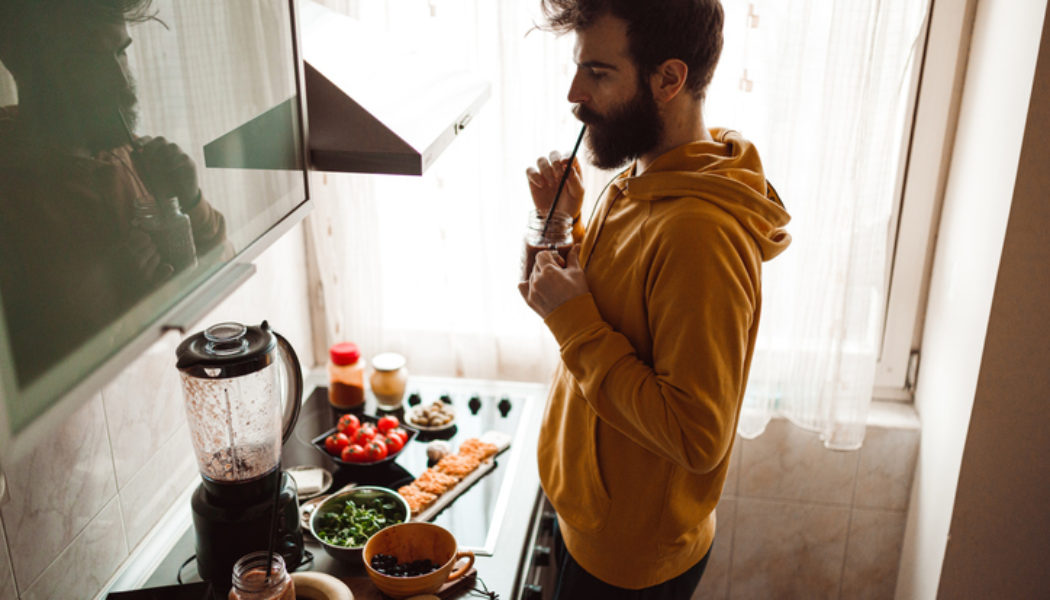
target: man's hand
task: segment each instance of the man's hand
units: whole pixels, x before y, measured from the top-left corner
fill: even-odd
[[[162,137],[150,138],[144,136],[142,146],[132,152],[133,160],[141,178],[149,190],[158,199],[177,197],[183,206],[195,199],[199,189],[198,179],[195,165],[191,158],[176,145]]]
[[[562,176],[568,164],[568,159],[563,159],[558,151],[552,151],[548,157],[540,157],[535,167],[529,167],[526,172],[534,204],[538,213],[544,215],[548,213],[553,202]],[[584,192],[582,183],[581,168],[578,160],[574,158],[572,168],[561,195],[558,200],[557,211],[566,213],[571,217],[577,216],[581,209]]]
[[[174,269],[170,264],[163,262],[157,249],[149,235],[140,229],[133,227],[129,232],[125,246],[128,259],[143,281],[153,284],[157,284],[167,280],[172,276]]]
[[[518,288],[526,302],[541,318],[545,318],[563,303],[576,297],[589,293],[589,289],[584,272],[579,262],[579,246],[577,243],[569,252],[567,261],[563,261],[556,251],[542,251],[537,254],[535,264],[528,280],[520,283]]]

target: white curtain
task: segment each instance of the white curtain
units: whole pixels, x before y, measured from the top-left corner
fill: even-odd
[[[739,431],[745,437],[758,436],[775,413],[819,434],[828,448],[858,449],[862,442],[880,346],[893,233],[890,226],[896,201],[901,152],[910,102],[911,67],[919,42],[928,3],[911,0],[858,1],[761,0],[752,2],[726,2],[725,51],[705,109],[711,120],[740,129],[761,150],[769,179],[780,192],[793,218],[789,228],[795,240],[787,252],[765,266],[762,322]]]
[[[769,175],[792,213],[793,247],[765,268],[763,317],[740,429],[744,436],[757,436],[776,412],[821,433],[831,448],[856,448],[862,440],[881,331],[890,230],[908,92],[910,59],[925,15],[925,3],[908,0],[828,2],[797,0],[726,1],[725,49],[704,109],[708,125],[736,128],[759,146]],[[315,173],[311,185],[318,206],[309,218],[310,250],[315,259],[320,345],[348,339],[360,343],[367,358],[384,351],[401,352],[413,373],[545,382],[557,359],[556,345],[538,318],[524,304],[516,290],[522,236],[530,203],[523,172],[538,156],[557,148],[567,153],[579,132],[565,99],[573,70],[571,38],[530,30],[538,17],[537,1],[425,0],[380,3],[327,0],[327,4],[379,29],[414,36],[439,36],[451,59],[488,77],[494,93],[480,114],[422,178]],[[585,217],[612,174],[586,167]]]

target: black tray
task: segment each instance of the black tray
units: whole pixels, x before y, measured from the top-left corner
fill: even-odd
[[[407,439],[399,451],[380,460],[369,462],[345,462],[340,457],[330,454],[326,449],[324,443],[326,438],[338,432],[338,427],[332,427],[311,440],[311,444],[324,455],[341,467],[356,469],[381,466],[394,460],[407,448],[409,444],[420,433],[415,428],[402,422],[399,426],[407,433]],[[364,414],[357,414],[362,425],[369,423],[375,426],[380,418],[370,415]]]

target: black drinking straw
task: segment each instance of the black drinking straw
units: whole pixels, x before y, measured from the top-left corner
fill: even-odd
[[[573,166],[573,162],[583,139],[586,128],[586,123],[581,128],[578,138],[570,155],[564,172],[561,178],[554,198],[544,223],[544,227],[541,234],[541,239],[545,240],[550,220],[555,211],[561,193],[565,184],[570,171]]]
[[[123,128],[123,131],[126,135],[131,146],[136,150],[140,149],[141,146],[132,133],[129,126],[126,118],[122,110],[118,108],[117,111],[118,116]]]
[[[273,561],[276,532],[276,523],[278,516],[278,506],[282,486],[283,474],[281,470],[279,460],[277,468],[278,475],[272,510],[269,536],[268,559],[266,573],[266,583],[270,582]]]

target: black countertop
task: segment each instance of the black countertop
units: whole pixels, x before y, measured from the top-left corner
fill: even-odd
[[[500,455],[496,469],[507,469],[513,478],[509,484],[509,493],[497,516],[499,521],[491,554],[477,553],[475,564],[478,580],[504,600],[515,600],[522,582],[517,581],[530,531],[539,485],[536,461],[536,445],[545,397],[545,386],[533,384],[444,379],[435,378],[423,383],[443,389],[481,390],[482,398],[512,395],[521,414],[510,449]],[[180,576],[183,582],[199,581],[194,564],[190,562],[180,569],[194,553],[195,535],[191,524],[184,532],[142,587],[149,588],[175,584]],[[366,577],[365,568],[336,562],[307,534],[307,549],[313,556],[312,561],[301,566],[299,570],[313,570],[326,572],[341,578]],[[284,466],[307,464],[331,467],[331,462],[321,453],[303,444],[288,443],[282,459]],[[338,489],[348,476],[337,471],[332,489]],[[374,415],[374,407],[370,398],[365,411]],[[311,394],[325,394],[324,388],[317,388]],[[475,490],[472,486],[460,499],[464,499]],[[456,523],[446,525],[456,535]],[[309,399],[304,404],[304,409],[311,403]],[[303,414],[309,420],[308,411]]]

